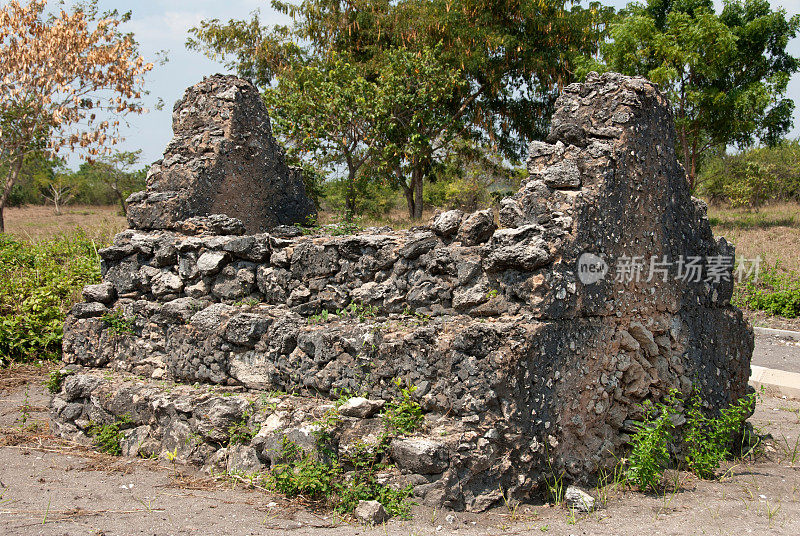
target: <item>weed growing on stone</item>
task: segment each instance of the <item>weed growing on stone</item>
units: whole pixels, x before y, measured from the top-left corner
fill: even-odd
[[[128,415],[124,415],[117,418],[114,423],[102,424],[90,422],[86,429],[87,434],[95,439],[96,445],[100,451],[116,456],[120,456],[122,452],[121,447],[121,441],[123,437],[122,430],[133,424],[132,420]]]
[[[625,478],[640,488],[656,490],[661,481],[664,471],[670,464],[670,451],[681,451],[685,454],[678,462],[678,467],[683,466],[700,478],[709,479],[713,478],[722,461],[733,456],[738,447],[739,454],[743,453],[748,442],[753,439],[750,433],[742,431],[745,420],[752,413],[758,396],[753,393],[722,409],[717,417],[707,417],[702,410],[702,400],[696,390],[687,400],[683,400],[678,390],[673,390],[663,401],[656,404],[647,401],[643,406],[645,418],[631,440],[632,450],[629,457]],[[673,420],[683,406],[686,421],[681,435],[677,434]],[[741,444],[735,445],[736,436],[741,437]]]
[[[308,324],[318,324],[325,323],[328,321],[330,314],[327,309],[322,309],[319,314],[309,316],[307,320]]]
[[[351,302],[348,306],[343,309],[338,310],[336,314],[341,317],[354,317],[358,318],[359,322],[363,322],[368,318],[372,318],[378,315],[379,310],[377,306],[366,304],[362,302]]]
[[[229,435],[229,445],[244,444],[249,444],[250,442],[260,430],[261,424],[257,423],[255,427],[251,427],[248,423],[250,415],[249,412],[244,412],[240,420],[230,425],[228,429]]]
[[[386,409],[382,416],[386,426],[401,433],[407,434],[412,433],[420,428],[424,419],[421,406],[412,398],[412,394],[416,391],[417,387],[413,386],[402,388],[400,380],[395,380],[395,383],[400,390],[401,397],[386,404]]]
[[[285,437],[282,440],[281,464],[276,465],[265,477],[265,487],[282,493],[290,497],[300,496],[325,503],[338,513],[348,513],[353,511],[360,500],[375,500],[381,503],[389,514],[407,518],[410,512],[412,490],[411,486],[401,489],[391,488],[378,482],[377,472],[388,467],[384,461],[386,448],[388,448],[388,436],[380,438],[377,445],[358,448],[344,459],[333,462],[325,462],[305,454],[299,446]],[[344,471],[345,465],[355,469],[351,471]]]
[[[234,301],[233,306],[242,307],[250,306],[251,307],[259,304],[260,303],[258,299],[254,298],[247,298],[235,302]]]
[[[134,334],[133,319],[125,317],[123,310],[118,308],[102,316],[102,320],[110,332],[115,335]]]
[[[63,384],[64,378],[69,375],[69,372],[63,374],[59,369],[54,371],[50,372],[49,378],[44,382],[44,386],[47,388],[50,393],[55,394],[60,392]]]

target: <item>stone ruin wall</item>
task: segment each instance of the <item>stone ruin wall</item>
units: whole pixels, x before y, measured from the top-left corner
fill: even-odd
[[[64,361],[85,372],[68,378],[53,407],[61,434],[81,438],[87,421],[131,413],[138,427],[126,433],[128,453],[169,451],[183,434],[201,436],[200,444],[181,448],[182,459],[195,463],[261,469],[275,462],[275,437],[287,435],[313,451],[308,432],[325,401],[282,399],[250,446],[224,449],[224,424],[242,416],[255,393],[278,390],[334,399],[341,392],[363,393],[376,401],[397,397],[396,379],[413,386],[427,417],[423,432],[393,440],[390,456],[398,468],[389,481],[414,485],[415,494],[427,504],[480,511],[502,499],[498,488],[521,500],[542,493],[546,475],[563,472],[567,481],[584,483],[622,454],[643,400],[661,398],[674,387],[687,394],[695,384],[712,410],[746,395],[753,333],[731,302],[732,281],[687,282],[672,278],[624,282],[615,280],[613,261],[625,257],[709,257],[734,254],[731,244],[713,237],[702,202],[690,197],[683,170],[675,157],[673,121],[664,97],[646,80],[607,73],[567,87],[559,99],[548,141],[531,143],[528,177],[515,195],[502,201],[497,228],[492,211],[441,213],[427,226],[401,231],[367,229],[351,236],[304,235],[285,226],[260,234],[211,234],[244,231],[224,216],[201,214],[192,223],[124,231],[101,253],[104,283],[85,289],[86,302],[75,306],[65,323]],[[345,419],[334,434],[335,450],[351,448],[354,441],[379,435],[382,424],[372,413]],[[584,285],[576,276],[577,259],[587,251],[609,261],[611,273],[596,283]],[[132,321],[132,333],[115,333],[102,318],[117,307]],[[136,382],[105,381],[91,369],[109,369],[139,378]],[[183,386],[194,383],[224,386],[236,395],[232,398]],[[355,303],[357,313],[325,316]],[[178,382],[173,393],[157,386],[163,381]]]

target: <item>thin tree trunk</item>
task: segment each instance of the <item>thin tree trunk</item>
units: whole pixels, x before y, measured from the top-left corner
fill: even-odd
[[[348,173],[348,180],[346,198],[346,217],[347,221],[351,221],[355,214],[356,206],[355,171],[351,169]]]
[[[118,199],[123,215],[127,217],[127,206],[125,202],[125,199],[119,187],[118,181],[115,180],[113,186],[112,184],[112,189],[116,195]]]
[[[414,211],[414,219],[419,220],[422,218],[423,212],[423,190],[422,171],[417,167],[413,173],[413,181],[415,202]]]
[[[2,194],[0,197],[0,233],[5,233],[4,222],[4,210],[12,189],[20,173],[23,163],[23,158],[19,157],[10,170],[5,183]]]
[[[127,205],[126,205],[124,197],[118,192],[117,193],[118,198],[121,208],[123,216],[127,216]]]
[[[400,168],[395,168],[395,174],[397,178],[397,182],[400,186],[403,192],[406,199],[407,207],[409,218],[414,218],[415,210],[415,206],[414,193],[412,188],[413,184],[411,186],[407,185],[403,176]]]

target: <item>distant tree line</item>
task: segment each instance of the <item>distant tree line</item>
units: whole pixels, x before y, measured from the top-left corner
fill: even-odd
[[[411,219],[420,219],[426,206],[456,207],[470,210],[491,204],[515,189],[525,174],[523,162],[529,141],[545,138],[557,96],[565,85],[583,79],[591,71],[612,71],[645,76],[659,84],[672,103],[679,152],[691,190],[727,200],[779,195],[790,198],[790,186],[762,188],[758,179],[734,196],[732,185],[722,186],[719,169],[734,176],[765,177],[764,173],[740,172],[739,157],[724,157],[729,148],[766,150],[754,159],[760,162],[774,151],[789,151],[783,139],[791,128],[794,104],[786,95],[789,78],[800,69],[800,61],[786,50],[800,28],[800,16],[788,17],[784,9],[773,10],[767,0],[727,0],[718,12],[712,0],[646,0],[617,11],[597,1],[549,0],[271,0],[271,7],[289,17],[289,24],[262,25],[257,12],[246,20],[206,20],[191,30],[187,46],[221,60],[260,87],[277,135],[293,164],[302,166],[308,192],[319,202],[349,218],[366,213],[377,215],[402,205]],[[98,14],[95,0],[62,15],[75,22],[79,46],[71,55],[99,59],[95,70],[45,70],[53,54],[61,65],[73,65],[51,42],[73,43],[43,16],[45,0],[29,0],[26,6],[15,0],[0,10],[0,59],[15,79],[0,99],[0,170],[6,178],[0,210],[8,203],[54,202],[119,203],[123,211],[126,194],[142,187],[144,173],[130,154],[110,152],[119,122],[107,122],[93,110],[102,105],[119,114],[140,113],[141,75],[153,67],[137,57],[134,37],[115,30],[130,14]],[[58,165],[56,149],[86,149],[92,161],[71,172]],[[117,73],[120,105],[92,97],[109,80],[98,72]],[[40,76],[48,81],[33,102],[20,97],[25,83],[35,87]],[[100,54],[92,55],[91,31],[107,40]],[[57,100],[65,86],[88,97]],[[30,48],[7,47],[14,34]],[[33,45],[47,37],[49,57]],[[111,51],[125,55],[123,71]],[[74,123],[85,127],[76,135],[67,127]]]
[[[20,206],[30,204],[52,204],[56,212],[60,212],[63,206],[70,203],[94,205],[118,205],[123,215],[127,209],[125,201],[131,193],[144,189],[147,169],[139,163],[140,152],[120,152],[91,161],[81,163],[77,170],[68,169],[62,160],[48,158],[38,152],[27,158],[14,185],[11,189],[8,197],[7,206]]]

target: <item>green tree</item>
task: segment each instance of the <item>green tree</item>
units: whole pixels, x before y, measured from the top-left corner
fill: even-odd
[[[338,55],[334,54],[329,57],[309,65],[300,64],[284,70],[277,85],[266,90],[264,94],[265,101],[271,112],[274,130],[284,142],[290,154],[306,162],[313,162],[324,169],[344,165],[346,189],[345,202],[348,220],[355,214],[360,169],[375,155],[375,116],[377,96],[377,86],[363,77],[357,68]]]
[[[95,203],[118,203],[122,213],[127,214],[127,207],[125,201],[131,193],[145,189],[146,168],[136,169],[142,150],[132,151],[125,151],[113,152],[94,161],[82,163],[78,171],[73,174],[72,181],[75,197],[84,202]]]
[[[609,69],[633,75],[642,75],[660,84],[672,103],[682,160],[687,170],[690,189],[696,187],[699,167],[705,154],[716,147],[733,144],[746,148],[758,141],[774,146],[791,127],[794,103],[785,96],[789,77],[800,69],[800,61],[786,51],[787,44],[800,28],[800,16],[787,17],[784,9],[772,11],[767,0],[726,0],[722,13],[715,13],[712,0],[648,0],[646,4],[630,3],[610,27],[611,40],[602,47],[603,57]]]
[[[290,16],[292,24],[262,27],[256,14],[250,21],[205,21],[194,30],[188,46],[228,60],[229,65],[265,88],[299,66],[324,64],[333,53],[341,55],[367,82],[380,84],[384,94],[396,97],[394,105],[385,99],[376,120],[380,130],[379,139],[384,162],[367,161],[362,172],[369,176],[391,177],[406,195],[410,214],[418,218],[422,213],[422,184],[428,176],[441,145],[457,130],[461,136],[491,144],[508,155],[518,156],[529,139],[544,135],[559,86],[571,81],[575,57],[596,51],[603,29],[597,22],[606,13],[594,2],[587,11],[578,6],[568,10],[572,0],[542,0],[534,2],[471,0],[376,0],[305,0],[297,4],[274,0],[271,6]],[[438,90],[422,73],[447,84]]]

